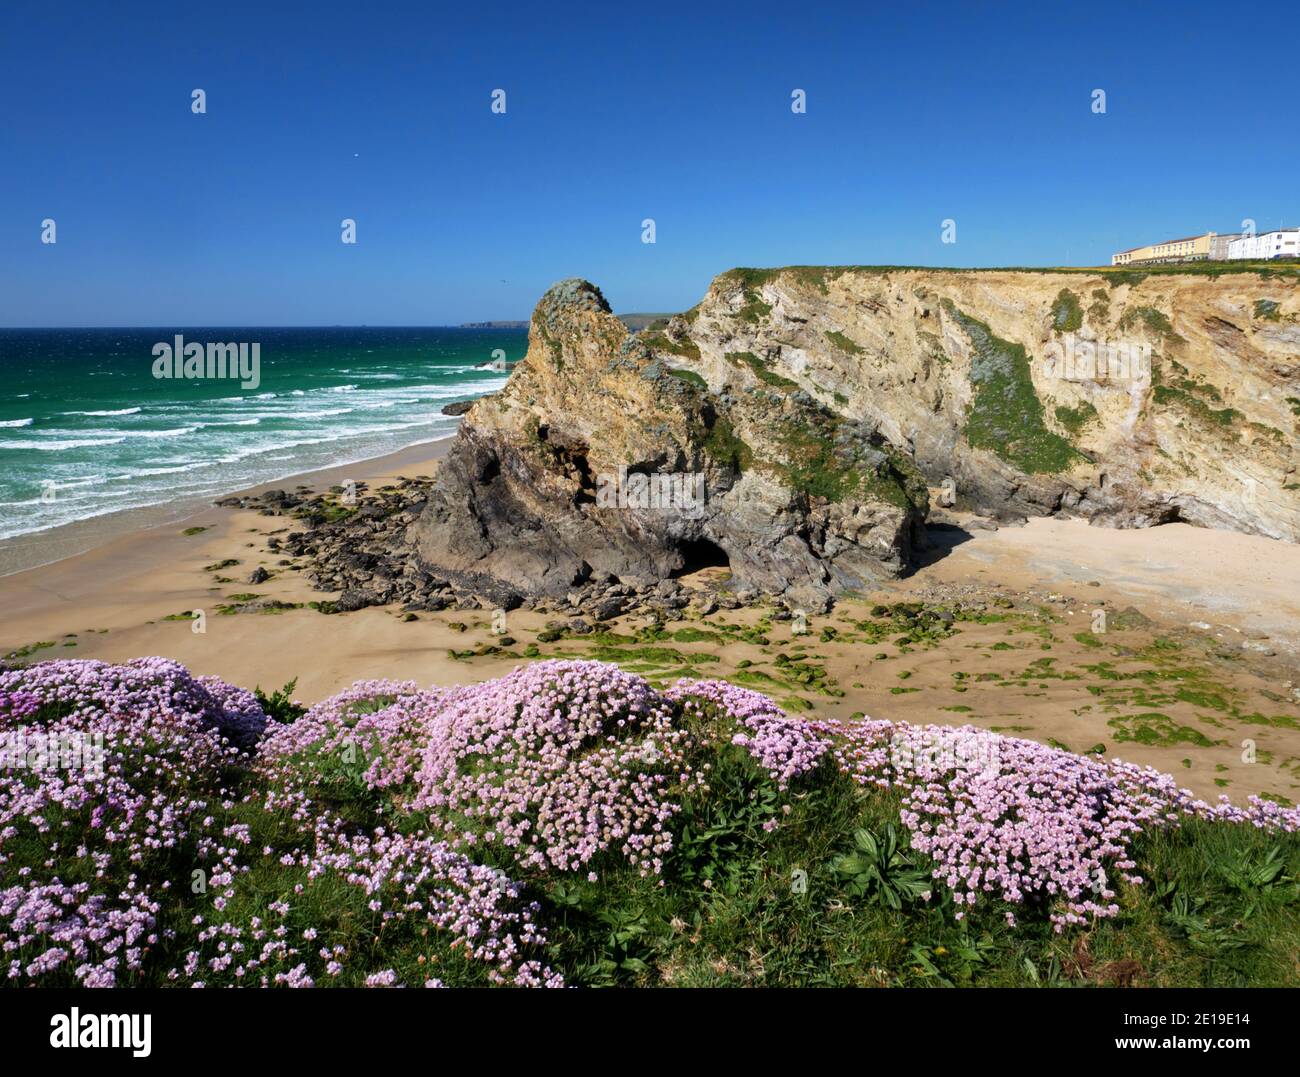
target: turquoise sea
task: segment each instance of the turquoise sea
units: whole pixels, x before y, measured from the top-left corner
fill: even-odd
[[[442,405],[492,392],[505,383],[504,373],[478,368],[504,356],[508,362],[522,358],[528,343],[523,329],[401,328],[199,328],[176,329],[0,329],[0,540],[125,509],[205,498],[332,464],[348,464],[450,436],[459,420],[441,414]],[[260,385],[246,390],[237,378],[169,380],[154,377],[155,344],[172,343],[178,333],[187,341],[260,344]]]

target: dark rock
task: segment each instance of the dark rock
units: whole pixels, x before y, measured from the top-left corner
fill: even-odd
[[[597,621],[605,621],[610,620],[620,615],[625,611],[627,604],[624,598],[617,596],[603,599],[589,606],[586,611]]]
[[[344,590],[333,606],[337,612],[351,612],[367,607],[381,604],[380,597],[372,591],[353,589]]]

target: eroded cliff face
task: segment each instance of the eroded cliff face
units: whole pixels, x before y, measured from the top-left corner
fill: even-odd
[[[776,594],[811,608],[875,578],[903,572],[923,538],[929,497],[1001,519],[1064,512],[1114,526],[1135,527],[1176,520],[1300,541],[1300,298],[1293,269],[1276,274],[1164,275],[795,267],[781,270],[734,270],[717,277],[700,305],[664,324],[630,336],[592,284],[570,279],[544,295],[531,321],[529,351],[502,392],[479,401],[466,416],[412,536],[420,562],[464,587],[504,603],[617,584],[635,593],[705,562],[730,565],[733,589]]]
[[[791,382],[752,368],[709,384],[677,356],[658,353],[614,318],[598,289],[584,281],[568,280],[548,290],[531,318],[529,351],[501,393],[483,399],[466,415],[413,535],[421,562],[439,573],[508,605],[520,596],[562,596],[576,587],[615,583],[640,590],[701,564],[726,564],[735,589],[780,594],[808,608],[823,607],[831,595],[904,569],[927,509],[924,481],[882,435],[833,411]]]
[[[1001,517],[1065,512],[1114,526],[1135,527],[1176,520],[1296,541],[1300,539],[1300,294],[1294,266],[1271,274],[1154,274],[795,267],[781,270],[734,270],[717,277],[700,305],[644,338],[669,361],[704,377],[711,392],[735,392],[736,385],[778,379],[791,383],[838,414],[863,424],[913,460],[938,494],[946,479],[958,506]]]

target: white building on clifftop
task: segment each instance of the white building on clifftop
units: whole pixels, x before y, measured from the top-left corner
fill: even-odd
[[[1265,260],[1284,257],[1300,257],[1300,228],[1261,233],[1256,235],[1244,235],[1230,242],[1228,257],[1232,260]]]

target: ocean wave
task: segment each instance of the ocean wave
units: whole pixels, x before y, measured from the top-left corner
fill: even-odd
[[[273,441],[242,449],[236,449],[216,459],[218,463],[235,463],[256,456],[298,448],[331,444],[369,436],[394,434],[404,430],[431,426],[434,421],[432,417],[411,422],[346,428],[330,436],[284,441]]]
[[[142,407],[136,406],[121,409],[111,410],[98,410],[76,411],[61,412],[59,414],[67,416],[88,416],[101,417],[127,415],[141,413]]]
[[[170,429],[154,430],[107,429],[73,430],[57,429],[34,431],[33,433],[40,437],[65,437],[69,434],[103,438],[111,438],[119,440],[123,438],[166,438],[177,437],[196,432],[201,428],[198,424]]]
[[[129,469],[113,477],[116,480],[128,479],[186,472],[194,469],[195,463],[186,463],[180,466],[161,468],[151,468]]]
[[[136,431],[130,430],[117,432],[129,437],[158,438],[167,438],[183,436],[197,432],[200,428],[200,424],[172,429],[151,431]]]
[[[61,479],[55,480],[56,486],[60,489],[71,487],[93,486],[106,480],[107,475],[96,475],[79,478],[67,479]]]
[[[74,439],[58,441],[22,441],[0,440],[0,449],[35,449],[39,451],[62,451],[68,449],[113,445],[126,441],[125,437],[116,437],[109,439]]]
[[[33,418],[29,417],[28,418],[6,421],[0,421],[0,427],[12,428],[29,426],[33,423]]]

